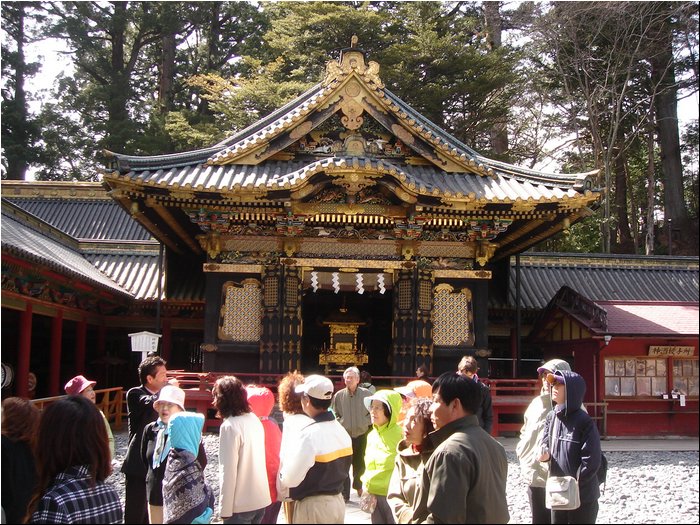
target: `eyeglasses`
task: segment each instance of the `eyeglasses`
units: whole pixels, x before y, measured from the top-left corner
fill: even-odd
[[[548,373],[546,376],[546,381],[551,385],[553,385],[557,383],[558,382],[556,377],[554,374]]]

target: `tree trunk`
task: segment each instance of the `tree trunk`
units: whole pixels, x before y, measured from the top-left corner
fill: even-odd
[[[651,58],[653,83],[658,86],[658,94],[656,98],[656,120],[664,181],[664,199],[666,220],[671,219],[674,229],[687,230],[689,219],[683,196],[683,173],[681,159],[677,112],[677,90],[674,67],[671,26],[665,20],[659,31],[659,47],[656,52]],[[677,252],[669,245],[669,251]],[[672,242],[669,235],[668,243]]]
[[[125,70],[125,60],[124,62],[127,22],[127,2],[113,2],[114,11],[110,29],[112,47],[111,52],[109,92],[110,96],[107,104],[108,114],[106,146],[109,150],[122,152],[126,150],[127,138],[129,133],[127,103],[130,91],[128,75]]]
[[[615,211],[617,223],[616,249],[614,251],[617,253],[634,253],[634,249],[632,237],[629,224],[629,218],[627,208],[627,183],[626,154],[620,153],[616,156],[615,163]]]
[[[495,50],[501,47],[503,22],[500,10],[501,6],[501,2],[496,1],[492,2],[483,2],[482,6],[487,34],[487,40],[488,46],[491,51]],[[495,123],[490,131],[490,140],[492,149],[496,154],[503,155],[507,154],[508,148],[507,119],[502,122]]]
[[[25,7],[24,2],[18,2],[16,6],[16,36],[17,54],[14,89],[13,112],[13,127],[12,134],[14,134],[13,147],[6,147],[5,153],[8,161],[7,172],[7,180],[25,180],[28,166],[25,153],[28,145],[28,139],[27,127],[28,113],[24,86],[26,77],[26,64],[24,50],[24,40],[25,36],[24,29]]]
[[[646,224],[645,255],[654,255],[655,249],[655,219],[654,215],[655,201],[654,197],[655,193],[655,182],[654,143],[654,132],[650,129],[647,140],[647,153],[648,157],[647,170],[647,205]],[[652,114],[651,118],[653,122],[653,106],[651,109]]]
[[[175,33],[166,29],[166,33],[161,37],[162,49],[158,99],[159,111],[163,114],[173,109],[173,91],[175,71],[176,39]]]

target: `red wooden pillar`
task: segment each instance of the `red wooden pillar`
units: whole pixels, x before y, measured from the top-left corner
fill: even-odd
[[[86,345],[87,323],[86,319],[82,318],[77,324],[75,361],[75,374],[85,374],[86,369],[85,365],[86,355]]]
[[[162,321],[162,331],[161,346],[162,344],[160,355],[164,360],[169,361],[172,353],[172,325],[170,320],[166,319]]]
[[[32,304],[28,303],[24,311],[21,312],[20,318],[18,350],[17,375],[16,380],[16,395],[27,399],[29,391],[28,387],[30,367],[32,328]]]
[[[51,343],[49,361],[49,381],[48,396],[56,396],[61,394],[59,390],[61,351],[63,320],[63,310],[58,310],[57,315],[52,319],[51,332]]]

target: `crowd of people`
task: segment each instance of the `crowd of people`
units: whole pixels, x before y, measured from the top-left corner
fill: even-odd
[[[110,475],[114,453],[109,426],[95,403],[94,382],[78,375],[64,386],[68,396],[50,404],[42,413],[26,399],[8,398],[2,402],[2,504],[5,523],[209,523],[217,511],[223,523],[277,523],[281,507],[288,523],[345,523],[345,507],[352,489],[360,496],[361,509],[371,514],[371,523],[506,523],[510,519],[506,494],[508,466],[504,447],[490,435],[492,416],[490,391],[477,376],[478,364],[473,357],[465,356],[454,371],[444,373],[431,383],[425,369],[416,370],[418,378],[398,388],[374,388],[369,375],[352,366],[343,372],[345,387],[337,391],[329,377],[289,372],[277,386],[277,401],[283,417],[282,429],[271,417],[276,397],[267,386],[246,385],[233,375],[220,377],[212,387],[212,405],[221,421],[219,433],[219,502],[202,472],[208,461],[202,442],[204,415],[185,410],[185,393],[174,378],[168,379],[165,360],[153,355],[139,364],[140,385],[127,391],[129,445],[121,470],[125,477],[125,503],[123,508],[117,491],[104,480]],[[554,359],[538,368],[542,391],[528,406],[516,451],[528,488],[533,523],[594,523],[597,518],[599,490],[596,476],[601,456],[599,435],[583,404],[586,383],[565,361]],[[558,509],[547,496],[546,482],[549,476],[574,476],[580,489],[580,503],[577,508]]]

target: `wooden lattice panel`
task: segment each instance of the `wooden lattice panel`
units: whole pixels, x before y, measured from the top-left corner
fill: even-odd
[[[421,280],[419,283],[419,308],[424,311],[430,310],[432,299],[432,282],[425,280]]]
[[[410,310],[412,306],[411,293],[412,289],[411,282],[406,280],[403,280],[398,283],[398,306],[400,310]]]
[[[421,256],[428,257],[452,257],[470,259],[474,258],[475,252],[473,244],[455,243],[446,243],[442,244],[438,243],[434,243],[422,242],[419,251]]]
[[[297,276],[287,276],[286,279],[285,290],[285,294],[286,300],[285,305],[288,307],[296,307],[298,302],[298,285],[299,281]]]
[[[304,254],[331,255],[335,257],[362,256],[392,256],[396,254],[396,249],[394,244],[385,243],[359,242],[341,242],[329,243],[311,242],[305,240],[301,251]]]
[[[435,288],[434,301],[434,307],[432,312],[433,328],[433,338],[435,346],[459,346],[465,344],[473,344],[473,314],[471,290],[465,289],[455,293],[449,285],[440,285]]]
[[[253,238],[249,239],[226,239],[223,245],[223,251],[242,252],[275,252],[278,248],[278,240],[274,238],[258,239]]]
[[[278,302],[278,281],[277,277],[267,277],[264,282],[265,284],[264,290],[265,298],[265,304],[269,307],[273,306],[277,306]]]
[[[246,279],[240,287],[231,282],[225,282],[223,289],[223,298],[220,316],[219,339],[241,342],[255,342],[260,340],[261,332],[262,298],[262,293],[260,287],[260,282],[254,279]]]

